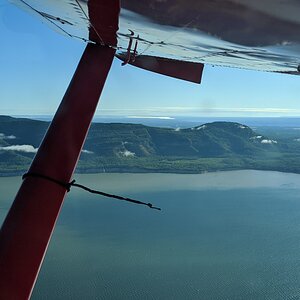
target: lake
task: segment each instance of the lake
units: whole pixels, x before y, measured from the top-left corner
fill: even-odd
[[[75,175],[76,182],[110,193],[119,194],[152,203],[162,208],[161,212],[149,208],[89,194],[74,187],[67,197],[31,299],[217,299],[300,299],[300,175],[283,173],[246,170],[195,175],[165,174],[107,174]],[[1,224],[20,183],[20,177],[0,178],[0,222]]]

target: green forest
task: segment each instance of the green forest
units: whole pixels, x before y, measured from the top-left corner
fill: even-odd
[[[93,123],[82,151],[76,173],[126,172],[157,172],[180,173],[198,173],[218,171],[248,169],[265,170],[272,170],[286,172],[300,173],[300,131],[286,127],[258,127],[254,129],[246,125],[233,122],[212,122],[189,128],[180,129],[151,127],[138,124],[114,123],[110,124],[104,123]],[[4,116],[0,116],[0,176],[7,176],[20,175],[27,170],[49,125],[50,122]]]

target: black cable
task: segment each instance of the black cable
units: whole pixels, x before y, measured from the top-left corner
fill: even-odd
[[[69,192],[72,186],[80,188],[90,193],[101,195],[105,197],[112,198],[124,201],[147,206],[152,209],[161,210],[161,208],[153,206],[151,203],[148,203],[133,199],[116,195],[110,194],[103,192],[91,189],[83,185],[75,183],[76,181],[74,180],[69,183],[66,183],[55,179],[45,175],[40,174],[36,173],[30,172],[29,173],[25,173],[22,177],[23,180],[28,177],[37,177],[45,179],[53,182],[63,187]]]
[[[69,183],[65,183],[61,181],[55,179],[51,177],[41,174],[30,172],[26,173],[22,176],[22,178],[23,180],[28,177],[35,177],[45,179],[55,183],[65,188],[67,191],[68,193],[70,190],[70,185]]]

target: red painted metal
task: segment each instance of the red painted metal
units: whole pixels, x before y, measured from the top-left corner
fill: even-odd
[[[63,187],[53,182],[41,178],[29,177],[24,180],[2,227],[0,231],[0,299],[8,300],[13,299],[20,300],[29,298],[31,294],[59,213],[66,193]],[[88,44],[71,82],[34,160],[28,172],[40,173],[64,182],[69,182],[73,173],[102,90],[108,74],[115,52],[112,48]]]
[[[118,29],[120,6],[120,0],[89,0],[87,4],[88,4],[89,18],[91,25],[89,29],[89,39],[97,43],[115,46],[117,45],[117,38],[116,33]]]
[[[135,56],[133,50],[133,59],[131,59],[130,50],[131,45],[130,43],[127,53],[119,54],[115,56],[124,62],[122,65],[129,64],[140,68],[167,76],[196,83],[201,83],[202,76],[203,72],[204,64],[200,63],[190,62],[171,59],[160,57],[151,56],[145,55],[141,55]]]

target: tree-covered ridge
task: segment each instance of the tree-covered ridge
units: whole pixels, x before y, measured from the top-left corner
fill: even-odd
[[[195,173],[222,170],[245,169],[257,169],[300,172],[300,164],[297,159],[300,148],[300,143],[292,139],[273,139],[254,131],[248,126],[233,122],[213,122],[186,129],[160,128],[134,124],[115,123],[113,124],[93,123],[82,152],[77,171],[82,172],[158,172]],[[47,129],[49,122],[0,116],[0,174],[3,176],[7,175],[20,174],[27,169]],[[68,141],[68,136],[66,136],[66,144]]]

